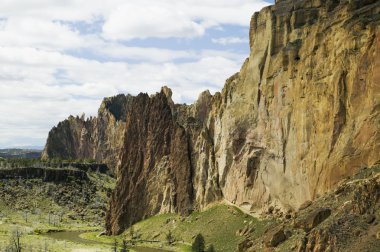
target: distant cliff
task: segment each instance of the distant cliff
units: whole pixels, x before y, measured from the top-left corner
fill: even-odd
[[[313,199],[335,187],[340,180],[353,174],[360,168],[370,166],[380,159],[380,29],[379,22],[380,2],[375,0],[358,1],[332,0],[297,1],[283,0],[253,15],[250,28],[250,54],[239,72],[227,80],[222,92],[212,96],[209,92],[202,93],[193,105],[176,105],[171,99],[171,92],[167,87],[152,97],[143,93],[132,99],[126,110],[124,122],[120,122],[119,130],[115,130],[115,123],[102,124],[109,126],[99,127],[108,140],[115,148],[83,148],[88,142],[81,140],[82,131],[72,129],[88,127],[59,126],[51,131],[45,152],[50,156],[66,151],[52,146],[68,146],[69,155],[95,156],[100,159],[117,155],[112,150],[121,150],[116,171],[117,184],[112,197],[106,225],[109,234],[120,233],[132,223],[158,213],[169,212],[187,213],[195,209],[202,209],[211,203],[222,200],[226,200],[250,211],[254,211],[272,205],[285,211],[298,208],[303,202]],[[70,118],[66,125],[87,125],[80,119]],[[109,155],[94,155],[103,151]],[[99,140],[91,143],[103,143]]]
[[[104,99],[99,109],[97,117],[85,119],[84,117],[75,117],[71,116],[64,121],[59,123],[58,126],[53,128],[49,133],[46,145],[42,154],[42,159],[50,159],[57,158],[67,160],[94,160],[108,164],[112,171],[116,166],[121,148],[123,143],[126,115],[130,104],[133,100],[132,96],[119,95],[117,96]]]

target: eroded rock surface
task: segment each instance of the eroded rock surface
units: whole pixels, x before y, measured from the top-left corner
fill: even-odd
[[[172,114],[170,93],[166,93],[167,89],[163,90],[151,98],[146,94],[141,94],[136,97],[127,114],[123,153],[121,157],[121,163],[117,171],[118,178],[115,191],[112,196],[110,209],[107,219],[107,229],[113,233],[119,233],[132,224],[140,220],[158,213],[177,212],[184,214],[190,213],[192,209],[192,176],[190,155],[188,139],[185,129],[176,122]]]
[[[267,235],[259,236],[252,234],[247,234],[244,240],[238,245],[238,251],[244,252],[263,251],[268,247],[268,238],[272,238],[272,230],[286,230],[285,233],[290,232],[291,236],[286,235],[286,240],[280,235],[282,242],[277,244],[271,251],[325,252],[342,251],[354,252],[359,251],[380,251],[380,242],[376,235],[380,232],[380,224],[377,220],[380,215],[380,164],[370,169],[361,170],[350,179],[340,183],[338,189],[323,196],[313,201],[311,205],[306,209],[299,210],[292,219],[280,218],[273,216],[266,216],[276,223],[268,229]],[[374,196],[368,197],[369,193]],[[302,223],[306,225],[297,224]]]
[[[117,96],[104,99],[99,109],[97,117],[92,117],[85,119],[84,116],[78,117],[71,116],[66,120],[60,123],[50,131],[42,156],[45,160],[57,158],[65,160],[95,160],[98,162],[106,163],[112,171],[116,167],[123,141],[125,126],[126,115],[129,105],[133,101],[133,97],[129,95],[119,95]]]
[[[379,22],[380,2],[375,0],[358,1],[354,0],[299,1],[279,0],[276,4],[265,8],[252,16],[249,36],[251,52],[240,71],[228,79],[221,93],[212,95],[208,92],[202,93],[193,105],[177,105],[172,102],[170,89],[166,88],[152,97],[142,94],[132,99],[125,112],[125,123],[106,110],[105,116],[89,122],[71,118],[51,131],[45,151],[47,157],[54,156],[56,152],[63,153],[62,157],[70,156],[91,157],[102,160],[120,160],[116,173],[118,179],[107,220],[107,233],[119,233],[132,223],[160,212],[179,212],[184,214],[193,209],[202,209],[211,203],[224,199],[249,211],[254,211],[271,205],[280,210],[297,209],[306,201],[315,199],[337,186],[338,182],[364,167],[373,165],[380,157],[380,29]],[[120,150],[120,159],[114,150]]]
[[[150,122],[152,114],[160,118],[166,114],[181,130],[181,142],[188,144],[175,147],[188,153],[187,158],[181,154],[176,158],[178,166],[169,165],[156,175],[164,179],[169,171],[179,170],[191,180],[189,184],[183,182],[186,202],[193,202],[193,208],[201,209],[210,203],[224,199],[251,211],[272,203],[281,209],[296,209],[307,200],[312,200],[333,188],[344,178],[353,174],[361,167],[371,165],[379,160],[380,146],[380,98],[380,34],[379,17],[380,3],[375,1],[280,1],[276,5],[267,7],[252,16],[250,35],[251,53],[240,72],[228,79],[222,92],[212,96],[207,92],[202,93],[194,105],[175,105],[169,100],[168,107],[144,107],[148,110],[164,109],[160,112],[149,112],[145,120]],[[131,184],[148,179],[151,175],[132,177],[125,173],[151,169],[154,173],[166,163],[162,159],[162,155],[168,160],[174,159],[171,151],[153,157],[147,148],[143,154],[132,154],[130,148],[139,148],[146,145],[146,141],[132,146],[126,141],[124,154],[119,171],[120,181],[132,178]],[[127,190],[135,198],[138,194],[131,193],[136,189],[125,189],[125,184],[120,182],[116,188],[111,206],[118,209],[110,214],[109,223],[122,223],[126,220],[118,217],[121,212],[132,214],[130,202],[123,192]],[[183,211],[177,206],[165,208],[160,197],[152,206],[150,202],[141,217],[164,211]],[[173,187],[170,180],[154,190],[160,191]],[[138,165],[130,165],[130,158],[141,158]],[[117,233],[122,230],[108,225],[110,233]],[[150,183],[140,188],[149,192],[152,187]],[[161,138],[154,131],[149,133],[152,139]],[[170,126],[174,138],[179,133]],[[172,148],[168,139],[163,146]],[[142,134],[138,128],[134,130],[136,136]],[[143,119],[133,119],[137,122]]]

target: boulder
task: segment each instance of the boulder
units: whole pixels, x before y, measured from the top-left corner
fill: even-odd
[[[296,223],[296,227],[298,228],[302,228],[307,232],[308,232],[317,226],[321,223],[331,215],[331,210],[327,208],[321,208],[319,209],[318,209],[309,214],[306,218]]]
[[[264,243],[266,247],[275,247],[286,240],[286,236],[284,231],[284,227],[280,226],[279,226],[267,232],[267,233],[264,239]]]

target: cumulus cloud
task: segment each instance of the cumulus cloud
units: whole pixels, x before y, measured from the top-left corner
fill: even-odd
[[[131,64],[120,62],[100,62],[92,60],[81,59],[55,52],[50,52],[27,48],[8,48],[0,48],[0,62],[6,62],[6,64],[0,67],[0,115],[7,119],[0,121],[0,146],[10,146],[9,139],[13,137],[8,133],[17,131],[17,137],[23,136],[33,143],[43,143],[49,129],[70,114],[75,115],[83,112],[89,115],[95,115],[101,101],[106,96],[111,96],[120,93],[128,93],[137,94],[141,92],[155,93],[164,85],[170,85],[174,92],[174,99],[178,102],[192,102],[201,90],[208,89],[214,92],[218,90],[223,83],[226,77],[239,69],[241,62],[221,56],[214,56],[212,52],[207,58],[204,54],[193,62],[181,63],[145,63]],[[55,75],[59,69],[60,74],[59,78]],[[65,84],[59,79],[65,78]]]
[[[192,38],[202,38],[212,26],[222,28],[227,24],[247,27],[252,13],[265,5],[265,1],[243,0],[190,0],[176,1],[172,0],[152,1],[142,0],[138,1],[110,0],[106,2],[99,0],[27,0],[1,0],[0,5],[0,114],[0,147],[7,147],[27,145],[44,145],[49,129],[68,116],[84,113],[88,115],[95,115],[103,97],[124,93],[138,94],[139,92],[156,93],[164,84],[173,88],[173,97],[176,102],[193,102],[201,91],[208,89],[212,92],[219,91],[227,78],[239,69],[246,56],[232,49],[218,50],[212,47],[213,43],[226,45],[244,43],[243,38],[239,42],[233,34],[222,39],[213,39],[205,49],[198,46],[192,46]],[[165,39],[166,45],[155,46],[149,45],[130,44],[135,38],[144,41],[145,38]],[[185,46],[173,49],[173,47],[185,39]],[[90,28],[84,31],[83,25]]]
[[[69,29],[68,27],[56,22],[34,18],[24,17],[19,17],[15,18],[11,17],[6,20],[5,19],[0,27],[0,40],[2,46],[29,46],[37,48],[55,50],[74,48],[80,47],[84,41],[79,36],[78,32]]]
[[[177,9],[171,5],[156,4],[156,2],[152,5],[142,2],[136,2],[139,4],[126,4],[113,11],[108,18],[103,27],[104,37],[115,40],[127,40],[136,38],[159,37],[157,38],[176,37],[191,37],[202,36],[205,31],[205,27],[191,19],[187,13]]]
[[[157,37],[163,38],[172,37],[193,37],[202,36],[208,28],[228,24],[248,26],[250,18],[252,14],[252,10],[258,10],[269,3],[259,0],[255,1],[243,0],[222,1],[207,0],[203,1],[195,0],[177,1],[173,0],[153,1],[142,0],[123,5],[118,8],[111,11],[103,27],[103,35],[107,38],[117,40],[128,40],[136,38]]]
[[[163,0],[159,1],[147,0],[132,1],[114,0],[109,0],[106,2],[99,0],[69,0],[65,1],[53,0],[31,0],[27,1],[19,0],[5,0],[0,2],[0,8],[2,11],[0,17],[6,18],[11,17],[29,17],[50,20],[81,21],[92,22],[100,17],[105,20],[103,27],[103,35],[105,38],[117,40],[121,39],[126,40],[136,38],[159,37],[191,37],[203,35],[206,29],[213,26],[219,26],[225,24],[231,24],[248,26],[251,15],[269,3],[263,0],[189,0],[178,1],[174,0]]]

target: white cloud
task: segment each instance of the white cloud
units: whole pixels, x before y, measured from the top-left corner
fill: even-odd
[[[191,37],[202,36],[205,31],[205,27],[204,27],[193,20],[184,12],[175,8],[171,5],[159,4],[154,3],[150,5],[143,2],[137,2],[137,4],[125,4],[114,10],[108,18],[103,27],[104,36],[110,39],[117,40],[121,39],[126,40],[137,38],[158,37],[158,38],[175,37]]]
[[[228,1],[224,0],[218,1],[209,0],[203,1],[196,0],[178,1],[173,0],[153,1],[141,0],[136,2],[130,3],[120,6],[116,9],[112,10],[103,27],[103,34],[106,38],[116,40],[129,40],[135,38],[157,37],[161,38],[176,37],[193,37],[202,36],[207,28],[218,26],[224,24],[231,24],[248,26],[250,18],[254,11],[259,9],[268,4],[260,0],[255,1],[243,0]]]
[[[1,12],[0,17],[7,18],[11,17],[15,18],[28,17],[48,20],[83,21],[90,23],[100,18],[106,20],[103,27],[104,37],[108,39],[119,40],[127,40],[135,38],[160,37],[194,37],[203,35],[206,29],[213,26],[217,26],[225,24],[231,24],[248,26],[251,15],[256,11],[269,4],[263,0],[222,0],[218,1],[212,0],[184,0],[180,1],[174,0],[163,0],[159,1],[147,0],[132,1],[114,0],[108,0],[106,3],[101,0],[68,0],[64,1],[56,0],[30,0],[26,1],[20,0],[2,0],[0,3]]]
[[[163,49],[155,48],[131,47],[124,46],[119,44],[105,44],[100,51],[95,52],[101,55],[105,55],[114,59],[129,59],[146,61],[153,62],[165,62],[174,60],[179,59],[195,59],[196,57],[195,52],[190,51],[176,50]]]
[[[233,37],[221,37],[223,38],[218,38],[212,39],[212,42],[216,44],[226,45],[235,44],[240,44],[245,43],[243,44],[248,44],[249,40],[247,38]]]
[[[231,24],[248,26],[251,14],[266,4],[262,1],[246,0],[184,0],[180,1],[168,0],[157,1],[93,0],[21,0],[1,0],[0,5],[0,78],[0,147],[20,145],[43,145],[51,127],[71,114],[76,115],[84,112],[88,115],[95,115],[103,97],[124,93],[138,94],[140,92],[156,93],[165,84],[173,89],[173,97],[176,102],[192,102],[202,90],[208,89],[212,92],[220,90],[226,78],[238,71],[245,56],[230,50],[206,50],[191,46],[191,40],[187,40],[189,49],[172,49],[170,43],[165,49],[137,45],[129,46],[121,40],[156,37],[163,38],[190,38],[204,35],[209,27],[218,27],[222,29],[224,24]],[[77,22],[79,21],[89,26],[97,25],[91,34],[84,34]],[[228,44],[234,42],[232,38],[213,42]]]
[[[37,48],[55,50],[67,49],[79,47],[83,44],[83,40],[79,36],[78,32],[70,30],[67,26],[51,21],[25,17],[21,18],[11,18],[3,21],[0,27],[0,44],[3,46],[31,46]]]
[[[115,95],[119,93],[128,93],[137,94],[141,92],[156,93],[164,84],[173,88],[175,102],[193,101],[201,91],[205,89],[217,91],[227,77],[239,69],[241,62],[221,56],[214,56],[215,52],[210,51],[209,57],[206,51],[197,59],[192,62],[178,64],[170,63],[148,63],[130,64],[119,62],[102,62],[84,59],[80,59],[60,53],[38,50],[32,48],[0,47],[0,61],[2,65],[0,69],[0,114],[4,119],[0,121],[0,146],[9,146],[9,139],[15,139],[14,132],[18,132],[16,136],[28,139],[32,144],[43,143],[50,128],[71,114],[75,115],[84,112],[88,115],[95,115],[101,101],[103,97]],[[56,76],[57,71],[61,71],[69,84],[63,85]]]

